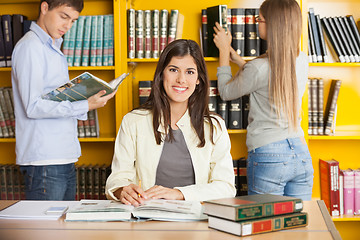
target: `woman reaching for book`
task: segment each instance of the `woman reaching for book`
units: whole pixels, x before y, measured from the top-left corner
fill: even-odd
[[[248,150],[247,170],[248,188],[248,194],[255,194],[267,193],[297,197],[306,200],[311,200],[313,181],[313,170],[311,157],[300,124],[300,108],[307,81],[308,67],[307,56],[299,50],[302,24],[300,7],[295,0],[267,0],[262,3],[257,19],[259,30],[260,38],[267,40],[267,53],[247,63],[230,47],[231,38],[219,24],[215,26],[214,42],[219,49],[219,66],[217,72],[219,93],[223,100],[232,100],[250,93],[249,124],[247,128],[247,138],[246,142]],[[239,66],[237,74],[233,77],[231,71],[230,60]]]
[[[172,42],[165,48],[160,57],[155,73],[150,95],[146,103],[124,116],[116,140],[111,174],[107,180],[106,187],[106,197],[121,201],[126,204],[139,205],[146,199],[174,199],[195,200],[199,201],[225,197],[233,197],[235,193],[233,164],[230,152],[230,141],[224,121],[220,117],[210,114],[208,109],[209,89],[209,82],[205,62],[198,44],[194,41],[181,39]]]

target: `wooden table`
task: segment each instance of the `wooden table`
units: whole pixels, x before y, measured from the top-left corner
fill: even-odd
[[[64,222],[62,218],[56,221],[32,220],[8,220],[0,219],[0,240],[20,239],[31,240],[39,240],[46,239],[55,240],[59,239],[64,240],[80,240],[84,239],[89,240],[95,239],[100,240],[130,240],[134,239],[141,240],[145,239],[154,240],[225,240],[240,239],[239,237],[211,229],[209,229],[206,221],[198,222],[162,222],[158,221],[138,222]],[[322,201],[309,201],[304,203],[304,211],[309,213],[309,224],[305,227],[275,232],[260,234],[240,238],[244,240],[256,240],[260,239],[275,240],[286,240],[307,239],[314,240],[341,239],[341,238],[332,221]],[[17,201],[0,201],[0,209],[10,205]]]

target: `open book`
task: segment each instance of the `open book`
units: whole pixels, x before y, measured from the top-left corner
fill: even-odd
[[[139,219],[143,219],[167,221],[193,221],[206,220],[207,216],[203,214],[203,208],[200,202],[177,200],[168,200],[161,199],[157,200],[148,200],[143,204],[137,207],[123,204],[122,203],[110,200],[81,200],[78,205],[71,208],[67,211],[65,221],[129,221]]]
[[[80,75],[76,77],[69,82],[61,86],[42,96],[41,98],[56,101],[64,101],[68,100],[72,102],[74,101],[85,100],[95,94],[102,90],[106,90],[106,95],[111,93],[117,89],[122,82],[129,74],[125,73],[109,82],[107,82],[87,72],[85,72]]]

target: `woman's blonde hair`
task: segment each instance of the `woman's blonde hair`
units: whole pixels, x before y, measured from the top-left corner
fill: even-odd
[[[300,41],[302,25],[302,19],[300,7],[295,0],[265,0],[260,7],[260,12],[263,16],[266,23],[267,43],[268,47],[267,54],[269,60],[270,68],[269,85],[270,101],[274,106],[279,119],[282,113],[288,120],[290,128],[296,130],[298,123],[299,106],[298,101],[298,93],[296,73],[296,59],[300,51]]]

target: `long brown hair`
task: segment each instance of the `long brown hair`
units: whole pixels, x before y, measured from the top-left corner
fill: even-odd
[[[169,133],[170,140],[174,140],[172,130],[168,125],[169,125],[171,121],[170,102],[163,86],[163,72],[173,57],[183,57],[189,55],[193,58],[197,66],[199,83],[196,87],[194,93],[189,97],[188,104],[188,109],[193,129],[195,130],[199,139],[198,147],[202,147],[205,145],[204,128],[204,122],[206,118],[209,123],[211,130],[211,141],[213,144],[213,134],[214,128],[209,111],[208,105],[209,97],[209,81],[205,62],[199,46],[195,41],[191,40],[180,39],[174,41],[167,45],[161,54],[156,68],[152,84],[150,96],[145,103],[141,106],[139,108],[151,110],[153,114],[153,127],[155,138],[158,145],[163,141],[160,131],[157,131],[160,124],[164,124],[166,136]]]
[[[296,59],[300,51],[299,47],[301,34],[302,24],[301,10],[298,4],[295,0],[265,0],[260,7],[260,12],[263,16],[266,22],[267,42],[268,47],[267,52],[271,71],[269,81],[270,102],[275,106],[275,110],[279,118],[283,113],[288,120],[290,128],[296,130],[298,123],[299,106],[298,101],[298,91],[296,73]]]

